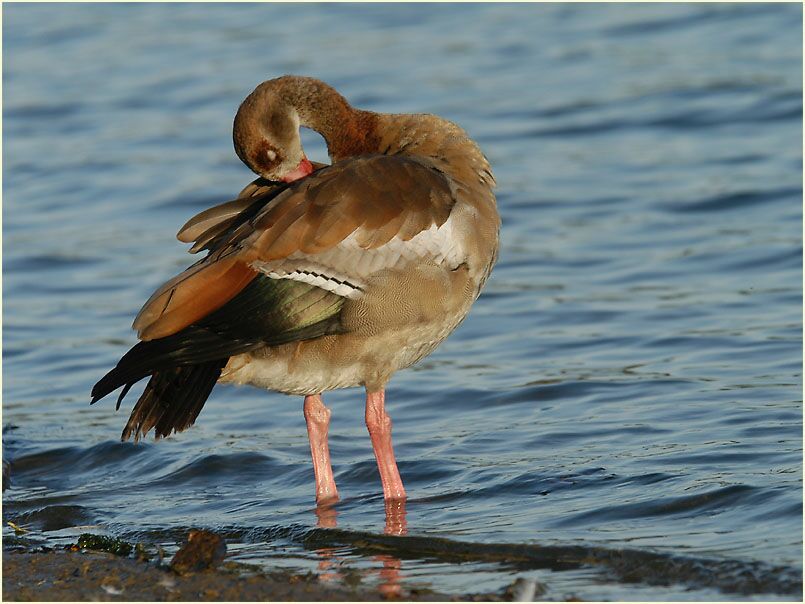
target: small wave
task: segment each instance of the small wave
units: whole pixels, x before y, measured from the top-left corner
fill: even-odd
[[[129,464],[132,457],[145,450],[131,443],[111,442],[106,441],[87,448],[76,446],[52,449],[18,457],[12,460],[12,468],[15,475],[39,476],[43,475],[58,476],[64,471],[72,473],[88,470],[95,472],[108,465],[121,464]]]
[[[79,505],[49,505],[41,508],[14,514],[12,518],[14,522],[27,528],[44,532],[56,531],[81,525],[94,524],[96,520],[96,515],[86,507]]]
[[[588,380],[570,380],[566,381],[553,381],[531,382],[509,393],[499,397],[492,404],[496,406],[533,402],[541,402],[566,399],[574,399],[588,395],[592,395],[608,389],[619,388],[620,384],[614,381]]]
[[[77,267],[98,265],[102,261],[100,257],[94,256],[85,256],[76,254],[64,253],[55,253],[51,254],[42,254],[17,257],[11,260],[7,261],[6,270],[10,272],[16,272],[27,273],[35,271],[52,271],[67,270]]]
[[[802,197],[802,189],[794,187],[783,187],[774,189],[759,191],[737,191],[715,195],[691,202],[667,204],[663,206],[665,210],[677,213],[688,213],[711,212],[727,210],[739,210],[750,206],[784,200],[791,200]]]
[[[727,6],[697,5],[685,14],[674,14],[657,18],[644,18],[628,23],[609,27],[604,30],[606,34],[614,38],[633,35],[639,36],[654,35],[681,29],[689,30],[691,27],[734,19],[740,19],[750,17],[767,15],[773,8],[766,6],[753,6],[749,5],[737,6]],[[682,9],[681,5],[674,7],[665,7],[671,9]]]
[[[799,120],[802,114],[801,95],[796,91],[778,88],[773,82],[763,85],[736,81],[718,81],[686,86],[682,85],[666,90],[642,92],[626,97],[596,103],[574,102],[559,106],[527,111],[506,111],[500,119],[519,119],[523,125],[533,121],[547,124],[534,128],[522,127],[513,132],[493,132],[480,137],[484,142],[490,143],[532,138],[571,138],[638,130],[655,129],[677,131],[700,130],[740,124],[765,124],[770,122]],[[735,107],[716,103],[713,97],[724,93],[750,95],[749,99]],[[683,108],[673,110],[665,108],[659,114],[650,106],[663,100],[670,106]],[[691,106],[691,100],[701,102]],[[705,101],[709,101],[706,106],[698,106]]]
[[[60,119],[80,113],[82,109],[81,105],[77,103],[32,103],[28,104],[21,104],[15,107],[5,109],[5,117],[10,120],[18,119],[23,120],[56,118]]]
[[[263,454],[247,452],[228,454],[214,454],[201,457],[151,482],[153,486],[170,484],[168,485],[208,484],[212,482],[219,486],[227,483],[226,478],[231,478],[232,482],[247,484],[251,478],[260,478],[272,475],[277,466],[273,459]]]
[[[697,516],[704,512],[713,513],[722,511],[728,507],[732,509],[742,504],[755,503],[773,496],[769,490],[747,485],[734,485],[692,495],[631,503],[603,507],[595,510],[567,516],[556,522],[556,526],[576,526],[584,524],[597,524],[625,519],[670,516]]]

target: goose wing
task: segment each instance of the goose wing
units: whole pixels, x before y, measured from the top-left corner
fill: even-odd
[[[447,223],[456,200],[450,178],[425,161],[409,157],[376,155],[352,158],[320,169],[302,180],[286,185],[257,185],[252,194],[196,215],[179,233],[180,240],[195,242],[194,249],[209,248],[209,255],[160,287],[142,308],[133,325],[142,341],[167,337],[201,321],[230,302],[259,275],[293,293],[288,296],[265,296],[278,314],[307,322],[305,308],[311,289],[343,299],[360,295],[362,281],[370,274],[416,257],[448,258],[454,245],[447,231],[441,227]],[[298,288],[288,288],[287,281],[305,285],[306,294],[300,297]],[[295,320],[285,320],[285,328],[293,332]],[[329,304],[334,309],[341,305]]]

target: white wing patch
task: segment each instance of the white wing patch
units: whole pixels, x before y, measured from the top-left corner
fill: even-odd
[[[259,263],[255,263],[255,266],[270,277],[277,279],[288,279],[310,284],[344,297],[351,298],[358,298],[362,293],[362,289],[358,286],[346,281],[341,281],[326,273],[324,268],[320,273],[310,271],[300,270],[296,270],[289,272],[282,270],[267,270],[267,264]]]
[[[267,262],[255,261],[252,266],[272,278],[293,280],[311,284],[344,297],[354,299],[360,297],[369,277],[382,270],[403,268],[406,264],[427,259],[452,271],[466,260],[466,253],[460,239],[456,234],[451,216],[440,228],[434,225],[406,242],[396,237],[381,247],[374,249],[361,248],[354,233],[332,249],[316,254],[294,253],[284,259]]]

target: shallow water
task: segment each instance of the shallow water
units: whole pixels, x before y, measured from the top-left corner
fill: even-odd
[[[175,547],[190,526],[227,533],[233,558],[318,571],[325,579],[356,569],[370,582],[464,593],[499,590],[519,575],[545,582],[547,598],[626,599],[800,598],[802,551],[802,154],[801,7],[797,5],[61,5],[4,6],[3,371],[4,458],[11,461],[11,485],[4,493],[4,516],[57,543],[89,529]],[[501,259],[469,318],[430,358],[393,378],[388,394],[398,460],[410,497],[405,510],[385,510],[357,389],[328,393],[334,470],[343,499],[330,514],[316,514],[301,399],[245,388],[217,387],[193,429],[160,442],[120,443],[117,439],[134,398],[116,415],[112,399],[89,407],[89,389],[135,341],[129,322],[154,288],[192,261],[172,237],[189,215],[233,196],[252,176],[231,151],[231,120],[240,101],[261,80],[288,72],[320,76],[362,109],[437,113],[461,124],[480,143],[495,168],[503,227]],[[303,139],[312,159],[326,160],[322,140],[309,133]]]

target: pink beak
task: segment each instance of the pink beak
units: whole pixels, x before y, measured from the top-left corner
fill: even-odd
[[[303,156],[302,160],[296,168],[279,179],[284,182],[289,183],[305,177],[313,172],[314,170],[312,163],[307,158]]]

